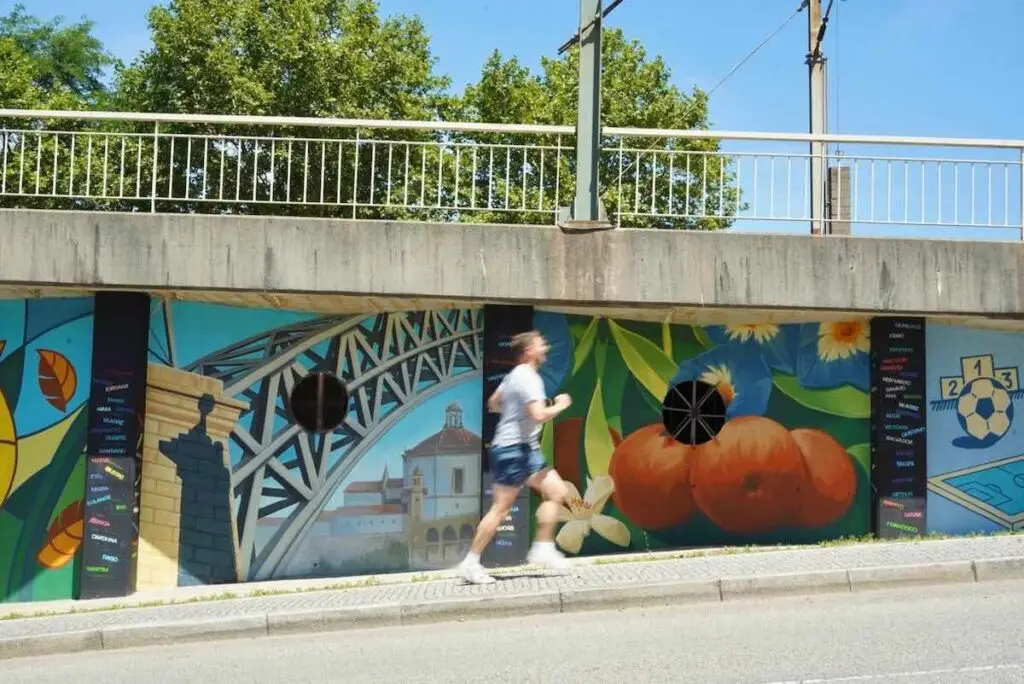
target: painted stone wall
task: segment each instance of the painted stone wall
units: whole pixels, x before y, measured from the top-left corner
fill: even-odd
[[[229,451],[228,436],[245,404],[222,396],[222,385],[219,381],[158,364],[151,364],[147,376],[147,405],[140,503],[140,526],[138,591],[187,585],[238,582],[237,543],[230,492]]]
[[[151,318],[150,383],[142,505],[143,539],[151,531],[154,540],[140,561],[151,561],[150,587],[294,577],[336,576],[452,566],[465,553],[480,512],[482,316],[472,309],[329,317],[294,311],[248,309],[190,302],[155,303]],[[309,375],[324,372],[339,378],[348,392],[339,423],[324,433],[304,429],[295,418],[291,392]],[[234,539],[233,571],[227,573],[222,552],[189,540]],[[205,436],[195,433],[207,410]],[[227,513],[219,503],[231,501]]]
[[[567,391],[574,405],[543,432],[543,451],[574,487],[557,539],[560,547],[573,554],[728,544],[809,542],[870,532],[870,474],[869,324],[863,320],[819,324],[700,327],[632,322],[537,312],[534,322],[553,346],[543,373],[549,395]]]
[[[0,601],[17,602],[76,598],[82,541],[85,482],[85,457],[93,332],[93,298],[0,300]]]
[[[1024,363],[1024,336],[1018,333],[981,330],[930,323],[927,328],[927,369],[929,406],[927,435],[928,463],[927,531],[950,534],[985,533],[1020,529],[1024,521],[1024,432],[1016,419],[1022,397],[1020,372]]]

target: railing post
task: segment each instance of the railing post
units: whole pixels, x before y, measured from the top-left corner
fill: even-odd
[[[159,122],[154,122],[153,144],[154,148],[153,153],[151,190],[151,213],[156,213],[156,209],[158,166],[158,148],[159,126]]]
[[[1019,202],[1020,210],[1020,216],[1019,216],[1021,232],[1020,233],[1020,240],[1024,243],[1024,147],[1022,147],[1019,154],[1020,192]]]

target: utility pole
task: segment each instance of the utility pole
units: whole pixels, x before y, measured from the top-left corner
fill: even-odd
[[[815,136],[824,135],[826,127],[825,78],[825,59],[820,50],[820,40],[822,32],[822,0],[808,0],[808,53],[806,59],[809,72],[809,111],[810,133]],[[811,233],[817,235],[830,232],[825,220],[825,147],[823,143],[813,140],[810,145],[810,191]]]
[[[576,134],[577,140],[576,161],[576,191],[573,206],[561,209],[559,225],[567,230],[590,230],[611,228],[600,200],[599,189],[599,172],[601,121],[602,27],[603,13],[602,0],[580,0],[579,35],[579,92]]]

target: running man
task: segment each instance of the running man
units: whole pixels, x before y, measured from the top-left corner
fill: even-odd
[[[554,568],[565,568],[568,564],[565,558],[554,546],[554,530],[561,504],[567,493],[566,485],[557,472],[546,464],[540,451],[539,440],[541,424],[552,419],[571,405],[571,398],[565,394],[557,395],[552,406],[547,406],[543,381],[537,370],[545,361],[549,346],[537,330],[514,336],[511,347],[518,364],[504,379],[487,403],[489,411],[501,413],[489,450],[490,471],[494,481],[492,506],[480,522],[468,554],[460,566],[464,579],[476,585],[496,582],[480,564],[480,557],[511,508],[524,484],[533,487],[544,499],[537,512],[537,530],[536,539],[527,557],[527,562]]]

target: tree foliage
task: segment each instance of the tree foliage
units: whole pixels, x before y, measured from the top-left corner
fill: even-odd
[[[172,0],[165,6],[154,6],[148,15],[154,46],[118,74],[118,105],[144,111],[326,117],[352,117],[394,119],[432,119],[447,100],[448,80],[435,74],[428,36],[417,18],[393,17],[382,20],[375,0]]]
[[[154,46],[118,73],[116,101],[119,109],[162,112],[409,120],[433,120],[454,110],[456,100],[449,95],[449,79],[436,74],[428,37],[420,20],[401,16],[382,18],[375,0],[172,0],[167,5],[154,7],[148,15]],[[235,128],[231,140],[179,138],[173,151],[168,141],[162,142],[158,184],[194,198],[229,199],[229,205],[215,201],[168,205],[168,210],[282,213],[327,216],[340,216],[339,204],[351,201],[356,188],[365,193],[372,180],[386,186],[382,168],[371,168],[373,146],[357,142],[359,135],[385,141],[395,132],[310,128]],[[164,132],[207,136],[224,132],[224,127],[166,126]],[[401,218],[404,212],[367,208],[361,215]],[[401,139],[427,141],[429,136],[402,132]],[[296,142],[278,144],[272,138],[296,138]],[[370,197],[357,197],[358,203],[371,204]],[[293,202],[287,209],[276,202]]]
[[[0,16],[0,64],[4,64],[0,87],[0,102],[7,108],[83,109],[102,103],[107,91],[103,76],[106,69],[115,65],[116,61],[92,33],[92,23],[88,21],[67,24],[59,17],[47,22],[28,14],[22,4],[17,4],[8,15]]]
[[[107,108],[125,111],[398,120],[458,120],[574,126],[577,106],[578,48],[559,58],[544,58],[536,74],[517,59],[494,52],[483,66],[479,80],[453,95],[449,79],[437,73],[428,35],[418,17],[382,17],[376,0],[168,0],[148,12],[152,46],[127,65],[117,64],[91,32],[91,23],[41,22],[19,6],[0,20],[0,62],[6,65],[0,89],[3,107],[62,109]],[[52,180],[56,188],[113,182],[91,206],[145,210],[153,206],[130,195],[151,188],[175,201],[156,204],[157,210],[550,223],[560,207],[571,205],[575,173],[575,136],[460,133],[408,130],[161,124],[158,138],[152,124],[89,124],[90,136],[79,136],[78,158]],[[607,137],[600,157],[603,201],[611,219],[630,226],[709,229],[725,227],[739,200],[728,158],[719,154],[718,140]],[[650,57],[641,44],[615,29],[605,31],[602,114],[605,127],[708,129],[707,94],[677,89],[662,57]],[[8,152],[39,157],[43,185],[49,184],[44,160],[66,158],[68,141],[8,135]],[[109,89],[102,76],[113,65],[116,73]]]
[[[719,155],[719,141],[712,139],[682,139],[628,138],[608,136],[603,140],[600,170],[605,208],[613,219],[622,211],[622,224],[643,227],[717,229],[729,224],[724,218],[697,218],[733,210],[738,199],[728,158]],[[640,42],[627,39],[620,29],[606,30],[603,38],[602,117],[603,126],[678,130],[709,129],[708,97],[697,88],[686,94],[671,83],[671,71],[660,56],[650,58]],[[535,75],[515,57],[507,58],[495,51],[483,66],[480,81],[467,87],[462,100],[465,119],[498,123],[528,123],[574,126],[577,112],[579,50],[575,47],[560,58],[542,58],[540,73]],[[548,208],[570,205],[574,191],[575,163],[575,137],[542,141],[549,149],[542,164],[538,153],[527,167],[526,198],[522,194],[522,163],[516,159],[520,147],[537,141],[535,137],[511,136],[477,136],[479,142],[515,147],[511,168],[498,169],[502,184],[508,176],[512,207],[517,203]],[[532,222],[551,218],[540,212],[524,219]]]

